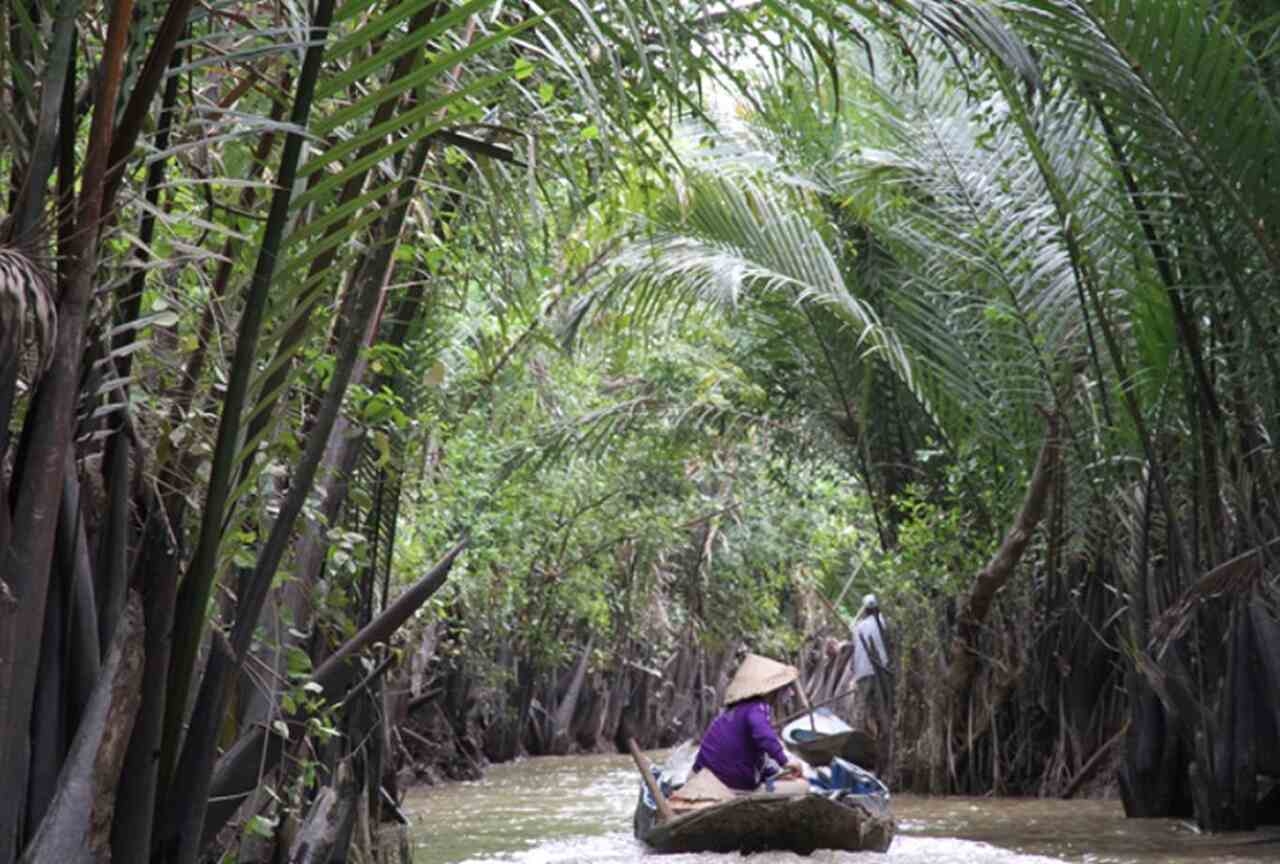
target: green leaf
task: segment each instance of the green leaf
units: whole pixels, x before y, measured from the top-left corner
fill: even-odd
[[[310,657],[307,652],[295,646],[291,646],[286,652],[286,666],[289,676],[293,678],[306,677],[310,675],[312,668]]]
[[[246,822],[246,830],[253,835],[269,839],[273,837],[279,820],[269,819],[260,815],[254,815]]]

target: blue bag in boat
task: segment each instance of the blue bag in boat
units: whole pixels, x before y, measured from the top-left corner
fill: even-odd
[[[830,765],[817,768],[814,776],[810,778],[811,786],[825,791],[849,794],[889,797],[889,790],[875,775],[847,761],[837,757],[832,759]]]

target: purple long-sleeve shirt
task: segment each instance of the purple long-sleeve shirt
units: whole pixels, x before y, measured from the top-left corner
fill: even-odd
[[[787,757],[781,741],[772,727],[769,706],[761,699],[749,699],[735,704],[720,714],[712,723],[703,737],[693,770],[708,768],[728,787],[740,790],[754,790],[758,785],[763,756],[767,754],[780,766],[785,765]]]

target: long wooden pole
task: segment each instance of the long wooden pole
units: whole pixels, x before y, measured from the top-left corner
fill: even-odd
[[[865,559],[860,558],[856,567],[845,583],[833,604],[831,604],[833,611],[838,610],[840,605],[853,582],[865,565]]]
[[[774,728],[780,730],[789,723],[808,714],[819,708],[827,706],[854,694],[857,690],[855,686],[811,706],[807,704],[807,698],[802,694],[802,704],[806,705],[804,709],[782,718],[774,723]]]
[[[811,731],[816,732],[816,717],[812,706],[802,683],[797,681],[797,689],[801,704],[808,715],[810,720]]]
[[[633,759],[644,781],[655,801],[658,811],[660,821],[665,821],[673,817],[673,812],[651,770],[651,764],[640,750],[634,738],[628,738],[627,743]]]

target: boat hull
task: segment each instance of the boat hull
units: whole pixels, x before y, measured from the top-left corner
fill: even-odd
[[[682,814],[662,823],[642,793],[637,806],[634,824],[636,837],[655,851],[667,853],[722,852],[738,851],[748,853],[770,850],[784,850],[806,855],[818,849],[886,852],[892,842],[895,826],[887,801],[879,796],[847,795],[838,796],[815,793],[798,795],[752,794]]]
[[[834,757],[838,757],[869,770],[875,770],[879,764],[876,742],[865,733],[860,731],[850,731],[827,735],[811,740],[802,740],[798,737],[785,743],[805,761],[812,765],[828,765]]]

